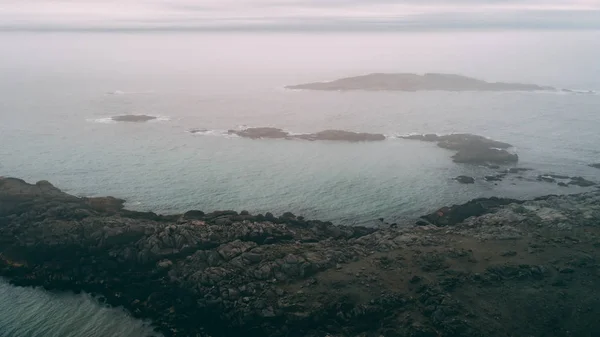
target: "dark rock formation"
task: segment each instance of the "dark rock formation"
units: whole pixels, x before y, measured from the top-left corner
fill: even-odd
[[[596,286],[600,280],[600,192],[577,195],[544,197],[529,201],[489,198],[445,208],[423,218],[417,227],[393,226],[378,229],[336,226],[326,222],[308,221],[291,213],[277,217],[272,214],[252,215],[247,212],[224,211],[208,213],[193,210],[183,215],[165,216],[121,210],[117,198],[94,202],[65,194],[47,182],[30,185],[19,179],[0,179],[0,275],[21,286],[42,286],[49,290],[85,291],[102,297],[108,305],[125,307],[134,317],[149,318],[164,336],[226,337],[231,336],[309,337],[432,336],[442,337],[569,336],[595,336],[600,329],[600,288]]]
[[[600,169],[600,163],[597,163],[593,164],[588,165],[591,167]]]
[[[557,90],[551,87],[530,84],[512,83],[505,83],[499,82],[493,83],[454,74],[442,74],[430,73],[422,75],[406,73],[391,74],[377,73],[367,75],[345,78],[329,82],[320,82],[289,86],[285,88],[294,89],[332,91],[362,90],[373,91],[434,91],[520,91]]]
[[[158,118],[154,116],[142,115],[122,115],[120,116],[115,116],[111,118],[113,121],[124,122],[145,122],[156,119]]]
[[[582,187],[588,187],[597,185],[596,183],[588,180],[582,177],[572,177],[569,179],[571,179],[568,183],[568,185],[574,185]]]
[[[420,217],[423,219],[434,225],[441,227],[455,225],[470,217],[479,216],[493,212],[502,206],[514,203],[519,203],[522,202],[514,199],[498,198],[492,197],[494,198],[487,198],[475,199],[464,204],[460,205],[456,205],[449,207],[444,207],[430,214]]]
[[[261,127],[257,128],[249,128],[242,130],[229,130],[229,133],[237,135],[241,137],[253,139],[269,138],[278,139],[297,139],[313,141],[334,141],[357,142],[378,141],[382,141],[386,139],[383,134],[362,133],[340,130],[326,130],[315,133],[295,135],[292,135],[281,129],[269,127]]]
[[[437,142],[437,146],[458,152],[452,157],[454,162],[461,163],[478,164],[487,165],[516,163],[518,160],[518,155],[510,153],[505,149],[512,147],[510,144],[489,139],[481,136],[469,134],[455,134],[440,136],[433,134],[428,134],[424,135],[416,135],[404,136],[400,138],[433,142]]]
[[[560,180],[564,180],[558,182],[558,185],[563,187],[567,186],[572,185],[583,187],[587,187],[596,186],[597,183],[588,180],[584,178],[579,176],[575,177],[572,177],[564,175],[550,174],[546,174],[544,175],[538,175],[537,180],[540,181],[552,183],[557,183],[557,179]]]
[[[453,179],[463,184],[474,184],[475,180],[473,177],[471,177],[462,175],[455,178]]]
[[[505,176],[504,174],[500,174],[496,175],[489,175],[484,177],[485,180],[488,181],[502,181]]]

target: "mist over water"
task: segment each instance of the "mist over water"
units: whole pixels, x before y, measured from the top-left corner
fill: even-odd
[[[284,90],[283,86],[378,72],[455,73],[492,81],[532,83],[563,88],[600,91],[600,32],[456,32],[452,33],[310,34],[74,33],[0,33],[0,175],[20,177],[30,181],[46,179],[66,191],[80,196],[111,195],[127,199],[129,208],[171,213],[195,209],[207,211],[227,209],[280,213],[285,211],[342,224],[368,224],[382,216],[391,222],[411,219],[444,205],[458,203],[480,196],[526,197],[582,190],[531,181],[479,182],[466,187],[450,179],[463,174],[480,178],[495,171],[486,168],[454,164],[449,157],[453,154],[432,144],[393,138],[397,135],[412,133],[438,133],[471,132],[513,144],[520,157],[519,167],[535,168],[532,174],[551,173],[578,175],[599,181],[600,171],[586,166],[600,160],[599,95],[582,95],[574,93],[460,92],[323,92]],[[2,316],[0,323],[31,330],[1,336],[47,336],[48,326],[68,325],[77,337],[91,324],[102,326],[117,319],[130,329],[120,335],[133,336],[141,324],[115,311],[107,311],[85,297],[75,297],[54,309],[56,299],[38,290],[15,289],[0,282],[0,296],[21,296],[19,301],[9,301],[18,312],[46,312],[43,321],[32,321],[26,316]],[[246,139],[224,135],[228,129],[243,127],[274,126],[299,134],[334,129],[387,134],[390,140],[371,143],[344,143]],[[110,121],[111,115],[142,114],[161,117],[145,123],[121,123]],[[207,130],[196,135],[187,131],[195,128]]]

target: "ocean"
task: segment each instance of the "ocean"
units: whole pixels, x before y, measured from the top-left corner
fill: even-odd
[[[600,171],[586,165],[600,161],[600,44],[600,31],[492,31],[488,32],[330,33],[64,32],[60,33],[2,32],[0,40],[0,175],[19,177],[29,181],[48,180],[65,191],[80,196],[113,196],[126,199],[128,209],[173,213],[194,209],[206,211],[231,209],[280,214],[286,211],[339,224],[373,225],[380,216],[391,222],[405,222],[443,206],[486,196],[524,198],[556,193],[577,193],[583,189],[534,181],[538,174],[553,173],[581,176],[600,181]],[[47,331],[67,321],[71,335],[108,336],[106,332],[89,328],[90,322],[115,322],[130,327],[115,336],[136,336],[145,326],[120,311],[108,310],[83,295],[56,295],[37,290],[19,289],[0,283],[0,330],[1,337],[50,336]],[[591,92],[336,92],[284,90],[286,85],[329,80],[374,72],[455,73],[491,81],[522,82]],[[399,139],[400,135],[419,133],[446,133],[468,132],[511,143],[521,159],[518,166],[535,169],[522,179],[510,178],[502,182],[487,182],[480,178],[496,172],[492,169],[452,163],[451,152],[429,143]],[[348,143],[245,139],[228,135],[227,129],[263,126],[279,127],[291,132],[306,133],[329,129],[382,133],[388,137],[384,142]],[[112,115],[142,114],[160,117],[147,123],[111,122]],[[459,175],[475,176],[476,185],[462,185],[451,179]],[[14,309],[38,314],[16,316],[3,314],[9,302]],[[83,305],[87,309],[76,316],[68,314]],[[204,129],[202,133],[189,133],[193,129]],[[65,332],[54,336],[71,336]]]

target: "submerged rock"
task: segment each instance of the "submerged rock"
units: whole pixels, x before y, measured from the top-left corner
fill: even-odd
[[[568,185],[574,185],[582,187],[589,187],[597,185],[596,183],[588,180],[582,177],[570,177],[571,181],[568,182]]]
[[[588,165],[591,167],[600,169],[600,163],[597,163],[593,164]]]
[[[329,82],[319,82],[288,86],[286,88],[295,89],[333,91],[356,90],[379,91],[385,90],[394,91],[508,91],[524,91],[557,90],[551,87],[517,83],[488,82],[464,76],[453,74],[447,74],[429,73],[422,75],[406,73],[387,74],[383,73],[373,73],[373,74],[344,78]]]
[[[471,177],[462,175],[455,178],[453,179],[463,184],[474,184],[475,180],[473,177]]]
[[[156,119],[158,118],[154,116],[144,115],[122,115],[120,116],[115,116],[111,118],[113,121],[122,122],[144,122]]]

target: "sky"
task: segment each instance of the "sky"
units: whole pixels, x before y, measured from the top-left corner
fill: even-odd
[[[600,0],[194,0],[0,0],[0,29],[5,30],[145,30],[163,29],[234,30],[434,30],[457,29],[600,29]]]

